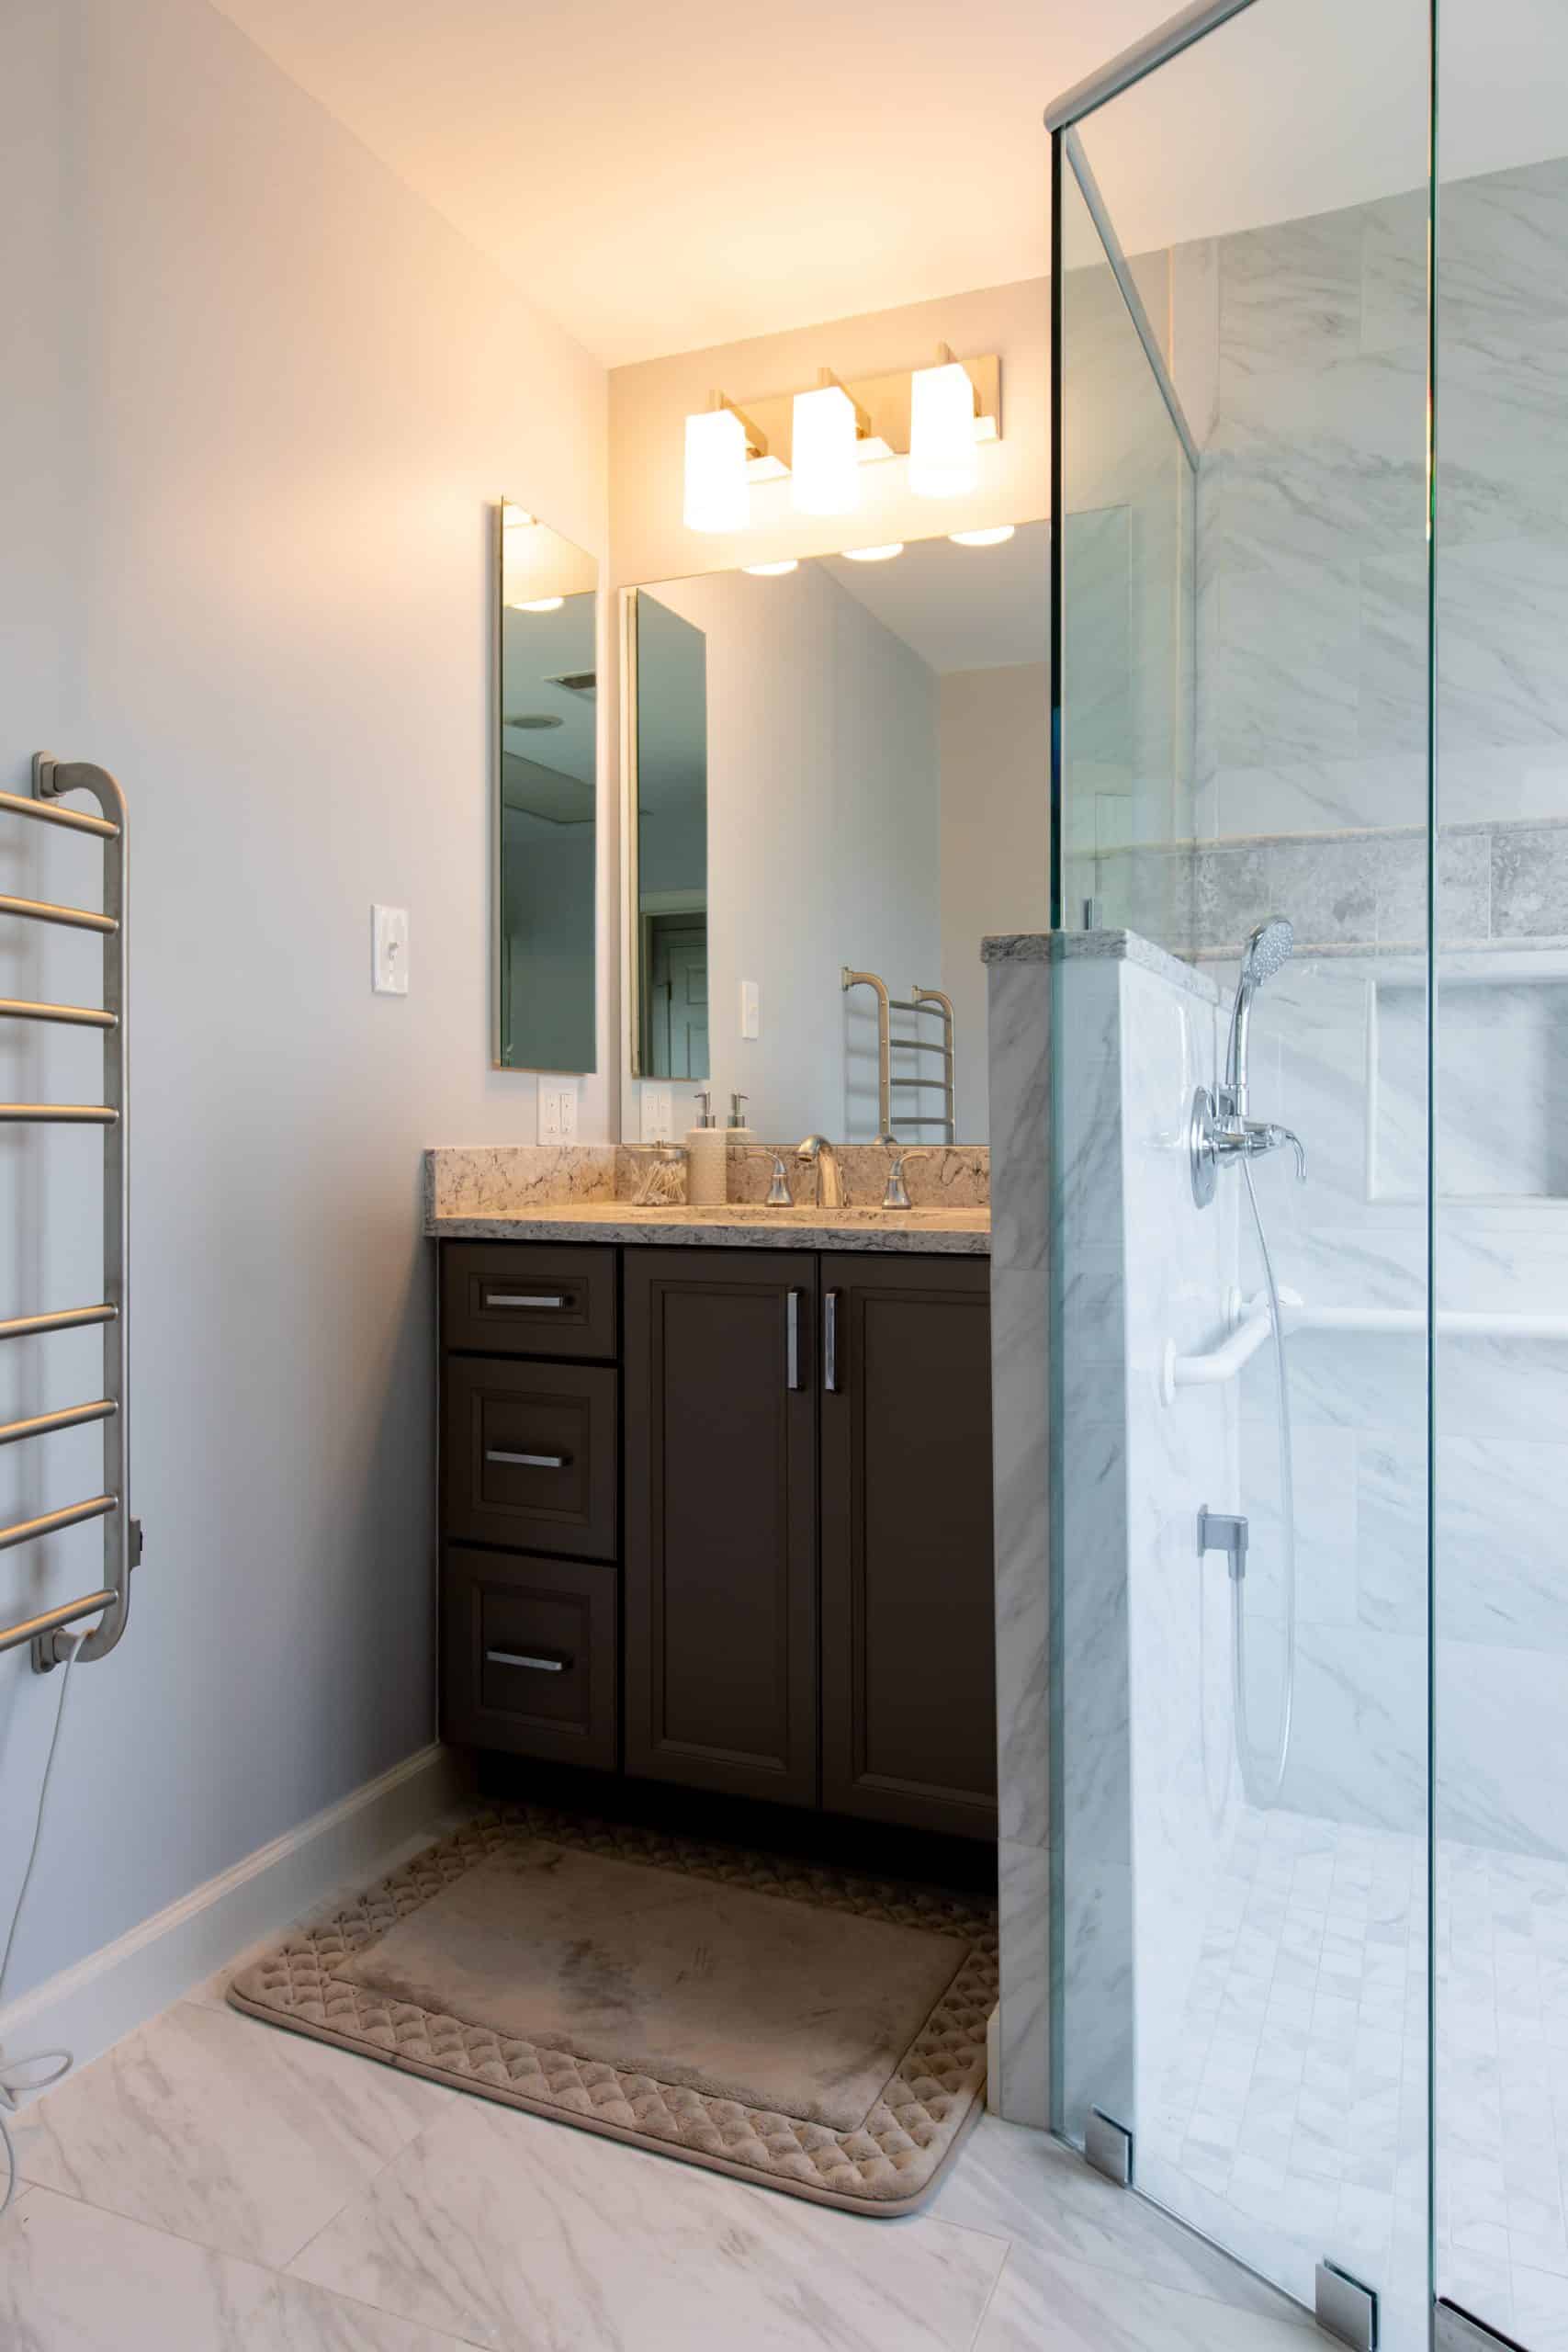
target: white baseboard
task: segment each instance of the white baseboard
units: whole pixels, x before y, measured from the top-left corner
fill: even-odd
[[[433,1743],[254,1852],[96,1952],[30,1990],[0,2011],[0,2044],[14,2052],[49,2048],[68,2048],[81,2065],[210,1976],[251,1945],[276,1932],[354,1878],[372,1876],[382,1860],[429,1827],[462,1796],[466,1782],[460,1760],[453,1751]]]

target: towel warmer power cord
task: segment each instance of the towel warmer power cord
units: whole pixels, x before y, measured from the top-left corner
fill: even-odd
[[[8,2059],[0,2047],[0,2152],[5,2156],[6,2177],[0,2198],[0,2218],[6,2212],[14,2199],[17,2177],[16,2149],[6,2120],[25,2094],[48,2087],[69,2073],[74,2062],[71,2051],[50,2050]],[[23,1909],[40,1849],[47,1798],[60,1738],[72,1669],[85,1634],[62,1636],[62,1648],[68,1639],[70,1647],[62,1676],[55,1718],[41,1780],[30,1848],[0,1960],[0,2004]]]

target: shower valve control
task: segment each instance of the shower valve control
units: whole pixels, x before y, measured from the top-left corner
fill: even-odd
[[[1249,1536],[1248,1521],[1245,1516],[1213,1512],[1205,1506],[1199,1510],[1197,1526],[1199,1557],[1206,1556],[1213,1550],[1227,1555],[1230,1577],[1238,1583],[1245,1576]]]

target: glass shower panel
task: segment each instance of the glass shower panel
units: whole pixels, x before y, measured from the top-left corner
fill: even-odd
[[[1437,804],[1439,888],[1435,937],[1436,1428],[1434,1520],[1436,1958],[1434,2148],[1437,2293],[1532,2352],[1563,2352],[1568,2343],[1568,1555],[1563,1532],[1568,1477],[1568,20],[1519,0],[1445,0],[1441,21],[1437,249]]]
[[[1427,0],[1258,0],[1081,125],[1091,198],[1065,169],[1057,397],[1066,513],[1058,805],[1064,891],[1055,967],[1059,2103],[1063,2128],[1082,2134],[1095,2109],[1132,2133],[1136,2187],[1309,2305],[1325,2260],[1378,2293],[1384,2352],[1424,2352],[1427,2342],[1428,1391],[1427,263],[1429,46]],[[1073,628],[1082,513],[1124,517],[1126,622],[1087,641]],[[1096,211],[1119,236],[1150,333],[1139,337],[1091,234]],[[1197,1126],[1231,1141],[1191,1174],[1195,1090],[1220,1092]],[[1187,609],[1161,636],[1147,620],[1174,581]],[[1233,1048],[1233,1009],[1247,980],[1246,1054]],[[1140,935],[1126,946],[1080,936],[1089,924]]]
[[[1064,174],[1062,328],[1074,361],[1064,386],[1062,606],[1065,667],[1073,683],[1062,726],[1063,922],[1065,929],[1134,929],[1180,953],[1190,942],[1193,765],[1193,469],[1143,344],[1169,330],[1162,257],[1129,265],[1117,249],[1114,264],[1077,176]]]

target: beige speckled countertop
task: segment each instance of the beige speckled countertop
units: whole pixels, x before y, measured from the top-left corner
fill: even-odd
[[[646,1148],[576,1144],[564,1146],[442,1147],[425,1153],[425,1233],[432,1238],[615,1242],[987,1255],[990,1246],[988,1154],[983,1147],[944,1148],[908,1156],[908,1180],[915,1204],[907,1211],[885,1211],[879,1204],[893,1154],[884,1147],[840,1146],[840,1170],[847,1203],[833,1210],[804,1204],[778,1209],[764,1204],[772,1148],[729,1153],[729,1204],[714,1209],[689,1208],[682,1200],[683,1170],[652,1164]],[[633,1195],[646,1182],[663,1197],[637,1206]],[[810,1173],[793,1164],[790,1180],[799,1185]]]
[[[433,1238],[609,1242],[987,1255],[990,1247],[990,1215],[987,1208],[914,1208],[901,1212],[851,1206],[831,1210],[801,1205],[781,1210],[745,1203],[707,1209],[660,1204],[639,1207],[623,1201],[566,1202],[557,1204],[533,1201],[516,1212],[429,1215],[425,1229]]]

